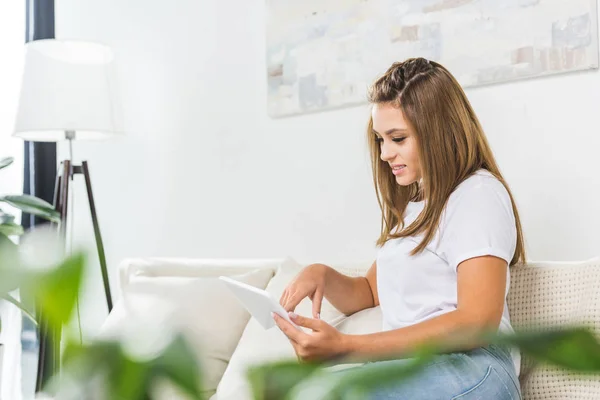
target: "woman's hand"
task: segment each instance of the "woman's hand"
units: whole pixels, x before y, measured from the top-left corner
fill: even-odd
[[[280,303],[286,311],[293,312],[298,304],[306,297],[309,297],[312,302],[312,308],[313,318],[320,319],[321,306],[324,293],[326,271],[328,267],[322,264],[311,264],[303,269],[290,283],[284,291],[280,299]]]
[[[298,357],[302,361],[317,361],[330,359],[344,355],[347,351],[347,335],[343,334],[323,320],[304,317],[297,315],[294,313],[289,313],[291,319],[296,325],[308,328],[313,332],[307,333],[298,329],[277,314],[273,314],[276,323],[281,330],[289,339]]]

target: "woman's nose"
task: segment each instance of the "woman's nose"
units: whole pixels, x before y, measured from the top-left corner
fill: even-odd
[[[382,144],[381,149],[381,155],[380,157],[382,161],[386,161],[386,162],[390,160],[394,157],[392,153],[389,149],[385,144]]]

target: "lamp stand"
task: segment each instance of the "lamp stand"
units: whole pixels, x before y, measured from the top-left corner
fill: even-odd
[[[112,311],[113,305],[109,282],[105,253],[96,210],[92,189],[91,178],[87,161],[83,161],[81,165],[72,165],[70,160],[66,160],[61,163],[62,167],[62,175],[57,175],[57,188],[55,192],[54,206],[61,214],[61,234],[66,235],[66,224],[68,208],[69,180],[72,180],[74,176],[80,174],[84,176],[88,198],[94,231],[95,238],[99,259],[108,311]]]
[[[68,208],[69,182],[73,180],[74,176],[80,174],[84,176],[87,192],[102,276],[108,311],[111,312],[113,307],[104,249],[93,195],[89,170],[86,160],[79,166],[72,165],[71,160],[64,160],[61,164],[56,178],[54,196],[54,207],[60,214],[61,221],[60,226],[60,233],[62,237],[66,237],[66,232]],[[50,327],[45,316],[41,315],[39,323],[39,346],[38,371],[36,383],[36,392],[42,391],[43,387],[51,377],[58,373],[60,369],[60,359],[61,327]],[[73,138],[67,134],[70,144]]]

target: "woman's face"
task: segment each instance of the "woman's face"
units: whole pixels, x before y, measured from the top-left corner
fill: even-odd
[[[401,110],[388,104],[379,103],[373,106],[372,111],[373,130],[376,135],[376,139],[379,143],[381,151],[381,159],[390,165],[390,172],[394,175],[398,184],[404,186],[420,181],[422,177],[416,139],[414,133],[405,119]]]

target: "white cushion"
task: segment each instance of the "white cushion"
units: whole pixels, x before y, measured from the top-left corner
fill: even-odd
[[[226,258],[218,259],[203,259],[151,257],[143,258],[129,258],[122,261],[119,266],[119,278],[121,290],[123,292],[127,291],[130,280],[140,276],[156,277],[165,276],[194,277],[217,277],[221,275],[229,276],[242,274],[257,269],[271,269],[274,273],[286,260],[282,258],[244,259],[230,259]]]
[[[378,305],[377,307],[365,309],[345,318],[338,323],[334,325],[340,332],[347,334],[360,335],[364,335],[379,332],[381,331],[382,323],[382,315],[380,307]]]
[[[216,393],[210,400],[247,400],[252,399],[251,390],[246,378],[247,367],[270,361],[286,359],[296,359],[295,353],[286,336],[276,327],[266,330],[252,318],[248,323],[219,385]],[[333,307],[325,298],[322,303],[321,318],[335,326],[342,331],[348,333],[376,332],[381,330],[381,316],[377,317],[380,308],[363,311],[347,318]],[[302,270],[303,266],[291,261],[282,265],[268,284],[266,290],[278,300],[289,282]],[[373,262],[368,263],[356,263],[352,265],[331,266],[348,276],[363,276]],[[307,297],[298,306],[295,311],[301,315],[312,317],[312,304]],[[351,320],[356,319],[356,323]]]
[[[173,330],[182,332],[194,350],[202,368],[201,374],[205,397],[213,394],[225,370],[250,315],[217,277],[202,277],[198,278],[165,276],[152,277],[142,276],[135,276],[130,278],[122,297],[102,327],[101,337],[122,337],[131,351],[143,355],[159,350],[172,336]],[[247,272],[241,275],[235,275],[231,277],[259,288],[265,288],[273,273],[272,269],[266,268]],[[182,397],[168,388],[162,387],[160,398],[172,400]]]

